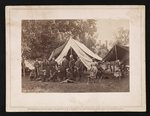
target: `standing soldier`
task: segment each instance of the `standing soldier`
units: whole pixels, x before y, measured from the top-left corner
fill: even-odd
[[[25,63],[25,58],[23,56],[22,63],[22,74],[24,78],[25,76],[25,66],[26,68]]]
[[[75,63],[76,72],[77,72],[78,81],[80,81],[81,77],[82,77],[83,65],[80,58],[78,57],[77,56],[77,61]]]
[[[89,69],[90,74],[88,78],[88,81],[87,83],[88,85],[91,79],[92,83],[95,83],[95,81],[98,70],[94,63],[92,63],[91,66],[90,71]]]
[[[50,62],[51,68],[53,69],[57,69],[58,64],[57,63],[55,60],[54,56]]]
[[[42,64],[42,70],[46,70],[47,64],[47,63],[46,59],[43,59]]]
[[[50,78],[54,78],[53,77],[56,73],[58,65],[57,61],[56,63],[54,56],[51,61],[49,63],[51,75],[52,77]]]
[[[102,77],[103,70],[102,66],[102,62],[100,62],[102,61],[98,62],[98,66],[97,67],[98,70],[97,75],[97,79],[98,77],[101,81]]]
[[[69,62],[66,57],[66,56],[63,57],[62,66],[63,76],[63,80],[67,79],[66,78],[66,70],[69,66]]]
[[[46,58],[45,57],[42,63],[42,67],[43,75],[44,76],[43,81],[46,81],[48,70],[48,63]]]
[[[73,55],[70,55],[69,67],[71,72],[74,78],[74,72],[75,60],[73,57]]]
[[[61,65],[58,65],[57,74],[58,74],[57,77],[59,81],[62,81],[63,79],[63,72],[64,74],[63,69]]]
[[[50,69],[49,62],[46,58],[46,78],[48,79],[50,75]]]
[[[35,77],[37,80],[39,73],[39,63],[37,58],[34,64],[35,70]]]

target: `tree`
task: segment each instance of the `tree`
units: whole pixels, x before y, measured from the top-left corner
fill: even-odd
[[[129,30],[127,29],[122,28],[124,27],[120,27],[117,33],[114,34],[115,40],[115,44],[124,45],[130,44],[129,43]],[[112,44],[112,43],[111,42],[111,44]]]
[[[105,44],[99,45],[101,44],[97,44],[94,51],[96,52],[94,53],[96,53],[102,58],[104,58],[109,51],[106,46]]]
[[[22,23],[22,51],[23,55],[32,59],[34,59],[38,57],[49,57],[50,53],[56,48],[61,45],[68,39],[71,37],[78,40],[83,43],[90,49],[92,49],[92,46],[94,46],[96,41],[94,35],[97,30],[96,29],[96,25],[95,20],[91,19],[87,20],[23,20]]]

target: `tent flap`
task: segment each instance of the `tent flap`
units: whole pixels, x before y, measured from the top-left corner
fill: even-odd
[[[56,62],[59,64],[61,64],[62,61],[64,56],[66,56],[71,48],[72,48],[77,55],[81,60],[83,64],[84,64],[87,69],[89,69],[91,65],[92,58],[94,58],[98,60],[102,60],[102,58],[95,54],[90,50],[83,44],[79,42],[78,41],[71,38],[69,40],[65,45],[61,51],[56,59]],[[53,53],[55,51],[53,51],[51,56],[50,57],[54,56]]]
[[[58,56],[62,51],[67,43],[66,41],[64,44],[54,50],[53,51],[49,58],[50,61],[52,58],[53,57],[57,58]]]

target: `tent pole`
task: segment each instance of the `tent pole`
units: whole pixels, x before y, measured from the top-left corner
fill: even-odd
[[[118,60],[117,54],[116,45],[115,46],[115,50],[116,60]]]
[[[72,54],[72,47],[71,49],[71,56]]]

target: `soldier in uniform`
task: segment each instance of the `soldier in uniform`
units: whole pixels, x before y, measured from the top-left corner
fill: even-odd
[[[56,70],[58,65],[57,62],[56,62],[54,57],[53,57],[49,64],[50,68],[51,71],[54,72]]]
[[[78,79],[79,82],[82,76],[83,66],[83,65],[80,58],[78,57],[77,56],[77,61],[75,63],[76,75],[78,76],[75,76],[79,78]],[[77,78],[76,78],[76,79],[77,79]]]
[[[40,64],[39,63],[37,58],[34,64],[35,70],[35,78],[38,78],[39,74],[39,68]]]
[[[69,68],[74,78],[74,72],[75,60],[73,57],[73,55],[70,55]]]
[[[90,74],[88,78],[88,81],[87,83],[88,85],[91,79],[92,83],[95,83],[96,77],[98,70],[94,63],[92,62],[90,70],[89,69]]]
[[[44,75],[43,81],[46,81],[49,76],[50,73],[49,68],[49,63],[47,59],[45,58],[42,63],[42,69],[44,72],[43,73],[43,77]]]
[[[56,62],[54,56],[50,62],[49,61],[50,74],[52,76],[49,78],[53,80],[57,73],[57,71],[58,63]]]
[[[66,57],[65,55],[63,58],[62,65],[61,63],[62,67],[63,75],[63,80],[67,79],[66,78],[66,70],[69,66],[69,62],[67,58]]]

